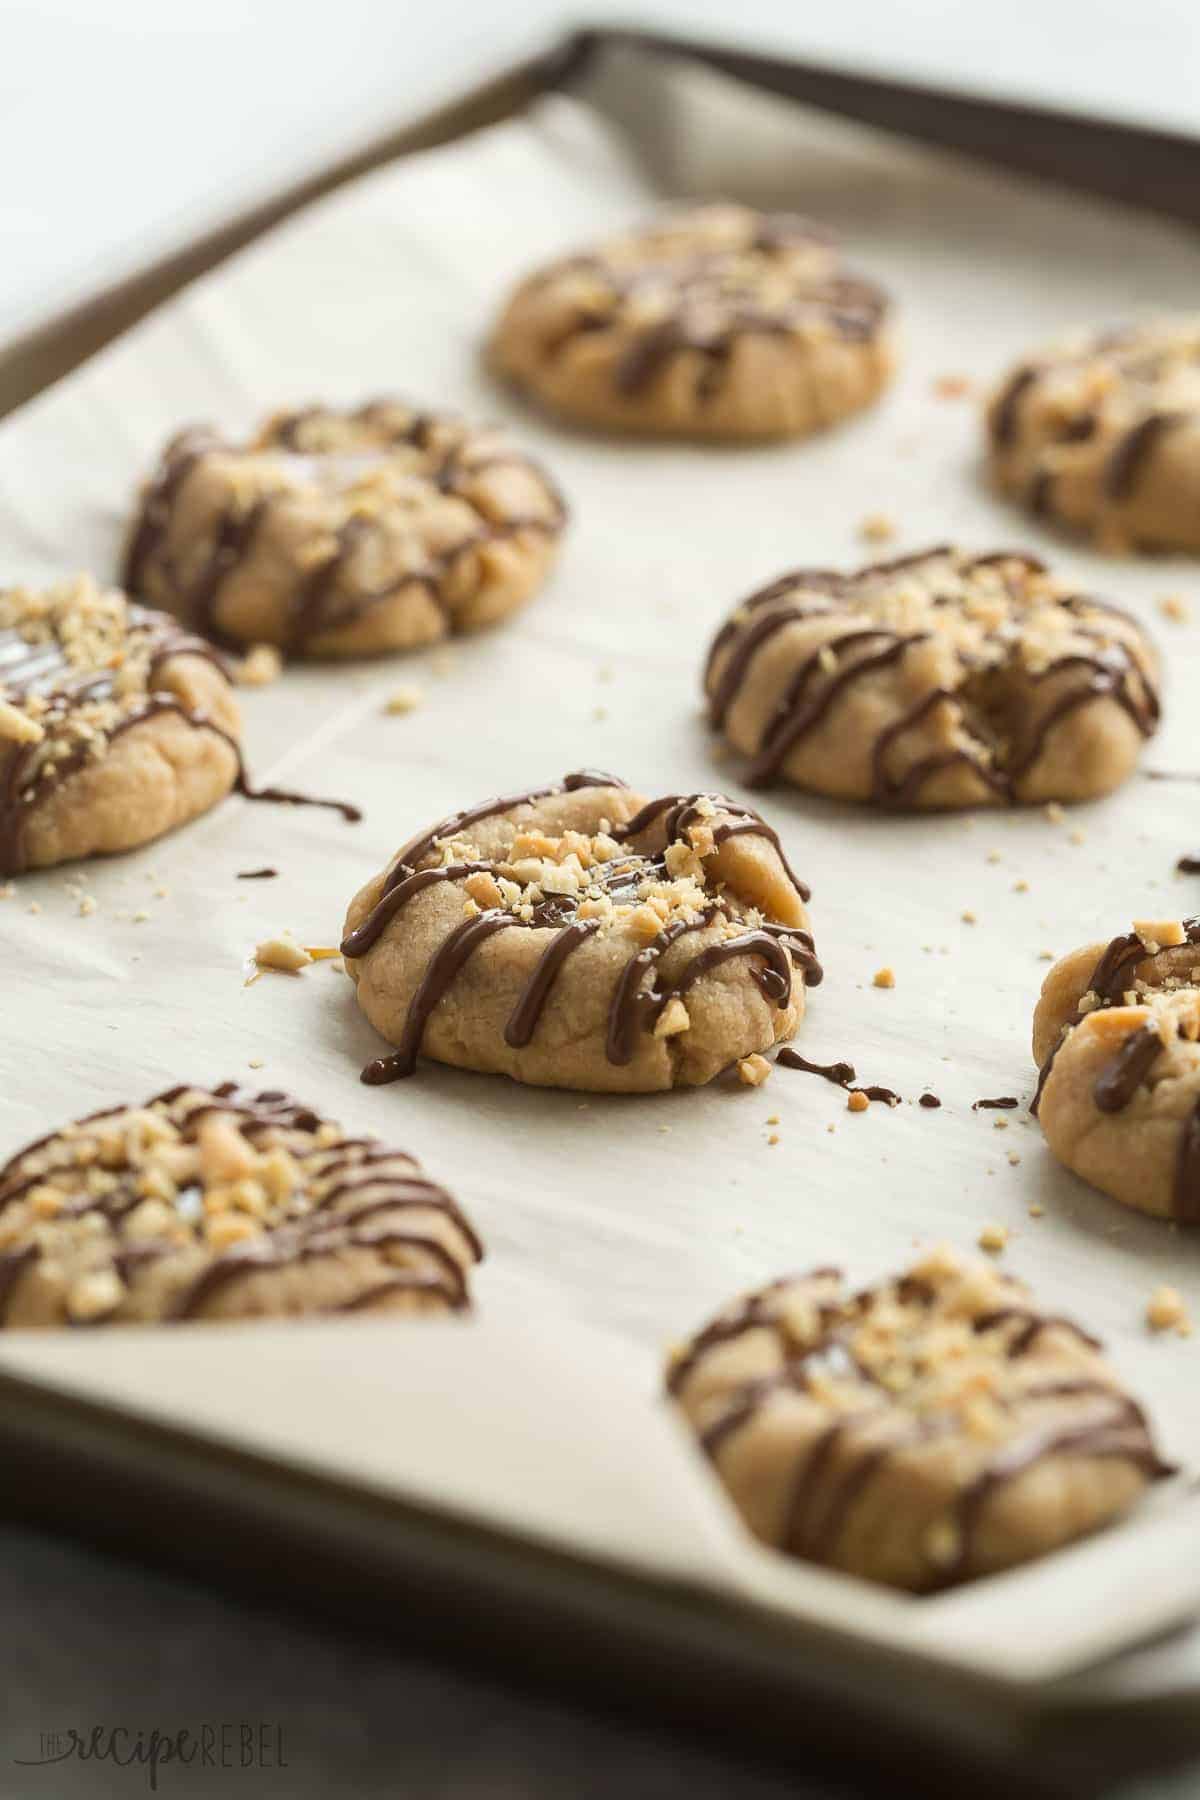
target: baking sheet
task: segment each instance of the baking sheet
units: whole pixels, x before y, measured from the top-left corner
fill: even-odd
[[[1168,1279],[1200,1310],[1200,1252],[1183,1233],[1124,1212],[1056,1167],[1025,1117],[970,1113],[978,1096],[1032,1091],[1028,1022],[1048,951],[1111,935],[1132,916],[1192,910],[1194,886],[1171,873],[1195,830],[1193,789],[1143,779],[1056,827],[1041,814],[889,819],[779,790],[764,807],[812,887],[816,937],[827,974],[797,1041],[817,1061],[846,1056],[907,1101],[851,1118],[836,1088],[780,1069],[761,1091],[720,1083],[699,1093],[627,1099],[548,1093],[425,1065],[414,1082],[368,1091],[356,1074],[380,1046],[333,967],[242,983],[253,942],[287,925],[306,943],[336,943],[347,899],[414,829],[489,793],[530,786],[587,763],[616,770],[645,793],[738,787],[736,764],[715,762],[698,703],[698,671],[710,633],[737,597],[794,563],[865,561],[864,515],[894,516],[897,552],[949,537],[979,548],[1025,544],[1154,623],[1167,655],[1166,723],[1145,764],[1196,768],[1197,626],[1159,619],[1156,598],[1192,587],[1191,564],[1111,562],[1057,541],[992,498],[980,479],[974,406],[934,396],[938,376],[992,377],[1029,344],[1072,323],[1191,303],[1200,250],[1178,230],[814,119],[701,72],[617,57],[598,73],[588,103],[554,96],[522,119],[370,177],[305,213],[199,283],[0,430],[0,543],[6,580],[112,567],[132,488],[167,434],[196,417],[236,431],[273,406],[391,391],[507,420],[562,481],[576,515],[553,585],[510,625],[440,657],[291,671],[275,688],[243,695],[254,773],[363,803],[366,822],[231,801],[189,830],[130,858],[24,879],[3,907],[6,1150],[62,1119],[187,1078],[289,1087],[355,1127],[396,1137],[460,1195],[490,1249],[477,1283],[480,1328],[311,1327],[244,1329],[137,1335],[4,1339],[0,1366],[486,1520],[848,1632],[1030,1684],[1077,1667],[1195,1609],[1182,1545],[1195,1540],[1192,1502],[1165,1493],[1136,1523],[1030,1570],[917,1604],[755,1550],[655,1400],[662,1350],[742,1286],[816,1260],[873,1278],[940,1238],[969,1250],[987,1220],[1010,1227],[1006,1265],[1101,1332],[1179,1460],[1200,1462],[1194,1341],[1150,1340],[1140,1320],[1149,1291]],[[725,194],[814,212],[896,291],[907,343],[902,377],[877,411],[809,445],[726,451],[605,441],[554,428],[494,389],[477,362],[479,338],[500,295],[528,264],[643,214],[662,192]],[[1200,1656],[1187,1638],[1156,1689],[1189,1685]],[[388,693],[415,681],[425,701],[407,718],[384,716]],[[357,1448],[344,1420],[380,1417],[394,1424]],[[64,884],[82,876],[99,908],[83,918]],[[266,861],[282,879],[238,884],[235,873]],[[1121,1697],[1123,1664],[1091,1693]],[[881,963],[896,970],[894,991],[870,984]],[[938,1113],[914,1105],[927,1087],[943,1099]]]

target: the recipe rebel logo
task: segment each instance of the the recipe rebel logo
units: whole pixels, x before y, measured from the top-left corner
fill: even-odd
[[[27,1767],[49,1767],[71,1762],[105,1764],[142,1774],[150,1791],[158,1792],[161,1773],[173,1765],[234,1772],[288,1768],[281,1725],[243,1720],[204,1723],[171,1729],[95,1724],[81,1731],[71,1727],[40,1732],[36,1755],[14,1756],[14,1764]]]

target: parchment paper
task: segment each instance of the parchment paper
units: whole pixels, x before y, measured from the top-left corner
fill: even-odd
[[[795,563],[868,561],[860,521],[882,511],[897,521],[896,552],[949,538],[980,549],[1026,544],[1153,624],[1166,654],[1165,727],[1144,758],[1150,768],[1200,771],[1195,713],[1200,627],[1159,618],[1155,600],[1196,586],[1190,562],[1105,560],[1051,536],[992,497],[981,479],[976,402],[936,397],[938,376],[968,375],[979,393],[1021,350],[1064,327],[1194,303],[1200,248],[1179,230],[825,122],[698,72],[617,59],[601,71],[589,103],[552,97],[524,118],[368,178],[300,216],[201,281],[0,431],[0,552],[6,581],[91,567],[110,575],[135,482],[169,432],[197,418],[236,432],[276,405],[393,392],[506,420],[559,477],[575,511],[560,570],[549,589],[507,627],[456,646],[449,670],[428,654],[367,665],[292,669],[275,688],[243,695],[253,772],[365,805],[366,823],[232,800],[188,830],[129,858],[23,879],[0,910],[4,956],[2,1150],[67,1118],[186,1077],[287,1087],[353,1126],[396,1138],[457,1192],[487,1241],[479,1298],[478,1368],[475,1399],[516,1408],[549,1459],[562,1384],[589,1371],[571,1454],[650,1459],[664,1474],[650,1508],[601,1483],[508,1480],[496,1508],[512,1522],[527,1490],[534,1530],[586,1537],[649,1567],[674,1542],[678,1570],[822,1617],[850,1590],[864,1631],[884,1612],[931,1641],[1001,1645],[1012,1675],[1044,1673],[1047,1641],[1078,1662],[1178,1616],[1198,1599],[1170,1576],[1189,1502],[1164,1496],[1155,1517],[1030,1572],[916,1609],[752,1552],[654,1402],[663,1347],[743,1286],[817,1260],[874,1278],[940,1238],[970,1250],[987,1220],[1010,1228],[1005,1264],[1102,1334],[1178,1459],[1200,1462],[1196,1340],[1151,1339],[1141,1320],[1149,1292],[1169,1280],[1200,1310],[1198,1241],[1121,1209],[1056,1166],[1024,1113],[971,1113],[979,1096],[1032,1093],[1029,1024],[1048,949],[1058,954],[1146,916],[1195,910],[1195,885],[1172,874],[1179,853],[1200,847],[1194,788],[1135,777],[1118,796],[1053,824],[1040,812],[928,819],[882,817],[779,790],[761,802],[812,889],[816,939],[827,973],[797,1042],[815,1060],[846,1057],[906,1100],[853,1118],[833,1086],[779,1069],[768,1084],[632,1099],[539,1092],[426,1064],[413,1082],[368,1091],[357,1072],[382,1047],[330,965],[243,985],[243,962],[257,938],[288,925],[306,943],[336,943],[348,898],[405,837],[453,808],[587,764],[614,769],[647,794],[738,786],[736,763],[716,762],[698,703],[698,670],[713,628],[738,597]],[[491,386],[476,357],[492,308],[526,266],[645,213],[665,191],[724,194],[808,211],[841,231],[856,259],[895,290],[907,346],[897,387],[869,416],[801,446],[716,451],[595,439],[549,425]],[[179,1332],[148,1360],[143,1337],[5,1341],[0,1363],[129,1398],[145,1365],[145,1405],[186,1420],[211,1358],[239,1356],[237,1332]],[[435,1463],[488,1510],[488,1472],[442,1410],[433,1448],[391,1445],[389,1478],[436,1490]],[[551,1387],[496,1395],[498,1342],[521,1343],[521,1367],[560,1363]],[[1200,1669],[1200,1650],[1186,1638],[1152,1666],[1151,1691],[1185,1687]],[[313,1362],[312,1336],[266,1331],[261,1356],[283,1390],[290,1358]],[[1051,1598],[1036,1655],[1021,1628],[1025,1594]],[[378,1358],[379,1327],[343,1337],[335,1358]],[[213,1430],[256,1436],[255,1390]],[[1145,1693],[1148,1681],[1128,1662],[1092,1694]],[[407,718],[383,715],[387,695],[415,681],[425,702]],[[99,910],[83,918],[63,882],[82,877]],[[292,1434],[321,1455],[319,1407]],[[281,879],[238,883],[237,872],[266,862]],[[871,986],[880,964],[895,969],[894,991]],[[914,1104],[927,1087],[943,1099],[937,1113]],[[1069,1596],[1094,1598],[1085,1629]]]

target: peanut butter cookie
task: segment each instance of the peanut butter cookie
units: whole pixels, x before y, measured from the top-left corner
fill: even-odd
[[[667,1386],[750,1530],[762,1541],[793,1556],[913,1592],[930,1592],[1030,1560],[1120,1518],[1165,1473],[1140,1406],[1121,1388],[1095,1340],[1067,1319],[1035,1312],[1022,1285],[981,1263],[965,1263],[943,1248],[927,1254],[906,1275],[861,1292],[850,1293],[834,1268],[781,1280],[732,1304],[671,1359]]]
[[[378,400],[353,411],[319,407],[272,417],[247,444],[226,444],[206,430],[188,430],[168,445],[157,473],[144,492],[125,555],[124,582],[130,592],[167,608],[215,641],[234,644],[264,643],[312,657],[345,657],[406,649],[493,624],[515,610],[541,586],[553,562],[566,516],[562,500],[544,472],[494,430],[472,427],[450,416],[417,412],[398,401]]]
[[[747,781],[763,786],[780,777],[810,791],[887,806],[928,809],[1091,799],[1125,781],[1158,720],[1157,655],[1135,618],[1051,575],[1037,558],[1019,551],[973,555],[942,546],[847,573],[818,568],[794,570],[745,600],[716,635],[703,677],[712,724],[752,759]]]
[[[1079,336],[1044,349],[1020,363],[992,398],[986,417],[992,472],[999,486],[1037,513],[1093,535],[1104,547],[1200,550],[1200,319],[1166,320]]]
[[[805,989],[820,980],[805,908],[808,892],[790,870],[771,826],[731,800],[700,794],[645,801],[611,776],[581,771],[552,786],[483,803],[441,821],[406,844],[350,904],[342,947],[361,1007],[396,1052],[364,1069],[363,1079],[377,1083],[413,1073],[419,1055],[541,1086],[632,1092],[703,1083],[734,1062],[793,1035],[805,1009]]]
[[[1132,932],[1076,951],[1057,962],[1046,977],[1034,1016],[1032,1052],[1041,1072],[1034,1107],[1051,1150],[1068,1167],[1124,1204],[1158,1217],[1200,1224],[1200,919],[1135,922]]]
[[[804,220],[788,215],[768,215],[735,205],[709,205],[680,214],[539,270],[520,285],[509,301],[491,338],[490,359],[497,372],[567,419],[602,428],[719,439],[781,438],[811,434],[872,403],[891,377],[895,360],[883,290],[846,269],[827,237]]]
[[[383,1312],[444,1313],[468,1306],[467,1272],[483,1251],[455,1202],[408,1155],[369,1138],[353,1137],[281,1092],[250,1094],[228,1081],[212,1090],[177,1085],[140,1106],[112,1107],[26,1147],[0,1169],[0,1325],[16,1328]]]
[[[240,780],[239,716],[226,671],[208,643],[187,634],[173,619],[132,604],[117,590],[104,592],[86,575],[42,591],[17,588],[0,592],[0,875],[137,847],[207,811]]]

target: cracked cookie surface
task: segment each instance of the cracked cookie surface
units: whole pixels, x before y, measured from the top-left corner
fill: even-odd
[[[744,600],[711,645],[704,678],[711,724],[752,760],[746,779],[754,786],[782,778],[810,791],[887,806],[928,809],[1088,799],[1111,791],[1129,775],[1159,716],[1156,651],[1135,618],[1053,576],[1036,557],[1014,550],[975,555],[943,546],[849,572],[800,568]]]
[[[1079,335],[1032,354],[1013,370],[989,403],[986,422],[992,472],[998,485],[1038,514],[1094,536],[1103,547],[1200,550],[1200,318],[1161,321]]]
[[[130,592],[168,609],[215,641],[238,645],[266,643],[300,656],[343,657],[409,649],[498,622],[531,597],[550,572],[565,521],[564,503],[545,473],[494,429],[473,427],[454,416],[420,412],[399,401],[378,400],[351,411],[317,407],[271,417],[247,444],[229,444],[200,428],[174,438],[144,492],[125,552],[124,582]]]
[[[1135,923],[1134,929],[1104,944],[1088,945],[1060,960],[1047,974],[1034,1016],[1032,1051],[1040,1072],[1034,1107],[1051,1150],[1067,1167],[1124,1204],[1157,1217],[1200,1225],[1200,918]]]
[[[247,1092],[230,1081],[212,1089],[177,1085],[140,1106],[113,1107],[24,1148],[0,1170],[0,1325],[12,1328],[399,1312],[458,1312],[468,1305],[467,1273],[482,1253],[477,1237],[452,1199],[407,1154],[370,1138],[353,1136],[280,1091]]]
[[[736,1061],[792,1036],[804,1012],[806,988],[821,980],[805,908],[808,892],[786,863],[775,832],[757,815],[718,795],[672,795],[648,802],[611,776],[585,770],[546,788],[482,803],[445,819],[409,842],[351,902],[341,948],[361,1006],[375,1028],[397,1047],[393,1055],[368,1065],[363,1078],[373,1083],[412,1074],[419,1054],[459,1067],[502,1074],[534,1085],[636,1093],[704,1083]]]
[[[804,219],[731,205],[710,205],[679,214],[538,270],[518,287],[499,318],[488,353],[494,370],[552,410],[583,424],[620,430],[726,439],[802,436],[814,432],[873,402],[892,375],[894,360],[886,295],[879,287],[848,270],[826,236]]]
[[[142,608],[84,576],[41,590],[18,588],[0,592],[0,875],[137,847],[198,816],[223,798],[241,778],[240,717],[226,671],[208,643],[185,632],[173,618]]]
[[[796,1557],[913,1592],[930,1592],[1022,1563],[1073,1541],[1125,1515],[1153,1480],[1166,1473],[1140,1407],[1122,1388],[1095,1340],[1068,1319],[1037,1313],[1021,1283],[942,1249],[928,1253],[905,1275],[856,1294],[834,1268],[782,1279],[733,1303],[671,1358],[666,1385],[748,1527],[762,1542]]]

